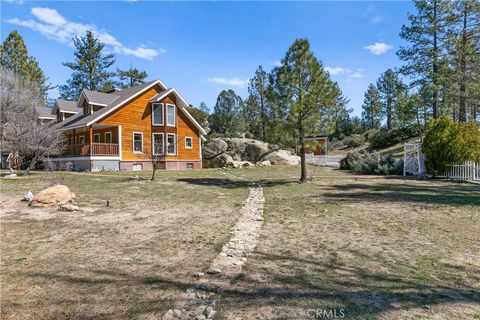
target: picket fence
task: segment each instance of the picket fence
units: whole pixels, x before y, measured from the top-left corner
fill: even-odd
[[[476,181],[480,181],[480,165],[472,161],[468,161],[462,164],[455,163],[455,164],[448,165],[446,171],[442,172],[437,175],[438,177],[452,179],[461,180]]]

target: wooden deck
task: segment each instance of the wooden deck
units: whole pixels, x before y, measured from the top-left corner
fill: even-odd
[[[90,149],[90,144],[78,144],[68,145],[63,154],[65,156],[119,156],[119,145],[111,143],[92,143],[91,147]]]

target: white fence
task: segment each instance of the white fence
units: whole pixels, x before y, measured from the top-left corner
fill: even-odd
[[[317,156],[312,153],[308,154],[305,154],[305,159],[306,163],[311,164],[322,165],[326,165],[328,160],[326,155],[321,156]]]
[[[465,180],[474,181],[480,181],[480,165],[470,161],[468,161],[462,164],[456,164],[448,165],[446,171],[442,172],[437,175],[439,177],[451,179]]]

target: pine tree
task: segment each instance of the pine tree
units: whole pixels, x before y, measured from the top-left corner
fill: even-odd
[[[362,121],[364,125],[367,129],[376,129],[380,128],[382,119],[382,105],[380,101],[379,93],[376,87],[372,84],[370,84],[365,94],[364,98],[364,102],[362,106],[363,111],[362,112]]]
[[[16,31],[11,31],[3,43],[0,47],[0,64],[23,80],[30,82],[39,88],[39,93],[42,98],[46,98],[47,91],[53,88],[47,81],[48,81],[38,63],[34,57],[28,55],[28,51],[21,35]]]
[[[398,120],[395,118],[396,112],[398,108],[398,102],[401,92],[405,90],[404,86],[401,80],[396,73],[392,69],[388,69],[383,73],[377,81],[377,88],[379,95],[380,101],[382,105],[382,112],[386,119],[386,127],[390,130]]]
[[[123,88],[133,87],[138,85],[143,84],[148,76],[147,72],[145,70],[141,70],[134,68],[131,67],[127,70],[122,70],[118,68],[117,69],[117,75],[120,80],[120,86]]]
[[[477,89],[480,83],[480,3],[476,0],[463,0],[455,2],[455,11],[451,13],[451,20],[454,22],[449,31],[448,48],[451,59],[452,71],[451,75],[455,84],[454,96],[458,106],[458,121],[463,122],[467,121],[467,105],[475,105],[480,99],[480,91]]]
[[[75,58],[74,62],[63,63],[63,65],[69,68],[73,71],[70,78],[65,85],[60,86],[60,94],[63,99],[69,99],[73,100],[77,99],[83,89],[93,90],[94,91],[105,90],[113,86],[112,76],[115,74],[107,70],[116,62],[113,54],[103,54],[102,51],[105,45],[96,38],[92,31],[87,31],[85,36],[73,38],[75,50],[74,54]]]
[[[431,102],[433,117],[437,118],[440,114],[439,106],[442,68],[444,68],[446,63],[445,56],[446,32],[450,21],[448,17],[451,11],[451,6],[452,2],[448,0],[414,0],[418,12],[416,15],[408,14],[409,26],[403,25],[400,35],[403,39],[411,43],[410,47],[401,47],[397,53],[400,59],[408,63],[401,68],[402,73],[413,78],[412,86],[430,84],[432,91]]]
[[[228,90],[223,90],[217,98],[213,113],[211,116],[211,128],[213,132],[228,136],[238,136],[244,131],[244,121],[242,111],[244,108],[244,103],[241,97],[237,95],[232,89]]]
[[[284,107],[288,115],[286,120],[286,124],[290,130],[300,146],[301,166],[301,171],[300,182],[303,183],[307,181],[305,154],[306,137],[310,135],[317,134],[321,118],[333,105],[336,97],[334,93],[334,84],[330,79],[328,74],[323,68],[321,64],[310,50],[309,42],[305,39],[297,39],[290,47],[282,60],[281,65],[273,70],[273,80],[274,90],[278,99],[277,104]]]
[[[328,130],[329,132],[333,131],[333,136],[338,138],[343,135],[347,135],[351,134],[349,125],[350,123],[350,114],[352,111],[352,109],[348,109],[347,106],[349,99],[344,96],[339,87],[337,83],[334,83],[333,89],[335,92],[335,97],[331,111],[331,118],[329,122],[333,126],[333,130]]]
[[[251,114],[256,116],[250,120],[252,120],[251,126],[260,126],[260,128],[253,131],[260,131],[260,136],[263,141],[267,140],[268,115],[271,104],[268,98],[269,82],[269,77],[267,73],[260,65],[255,72],[254,77],[250,81],[248,89],[250,96],[247,100],[247,104],[249,108]],[[248,117],[247,122],[248,124]]]

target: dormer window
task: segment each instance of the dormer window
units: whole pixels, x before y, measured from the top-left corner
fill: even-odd
[[[88,115],[92,113],[92,106],[89,104],[85,103],[83,109],[83,111],[84,115]]]

